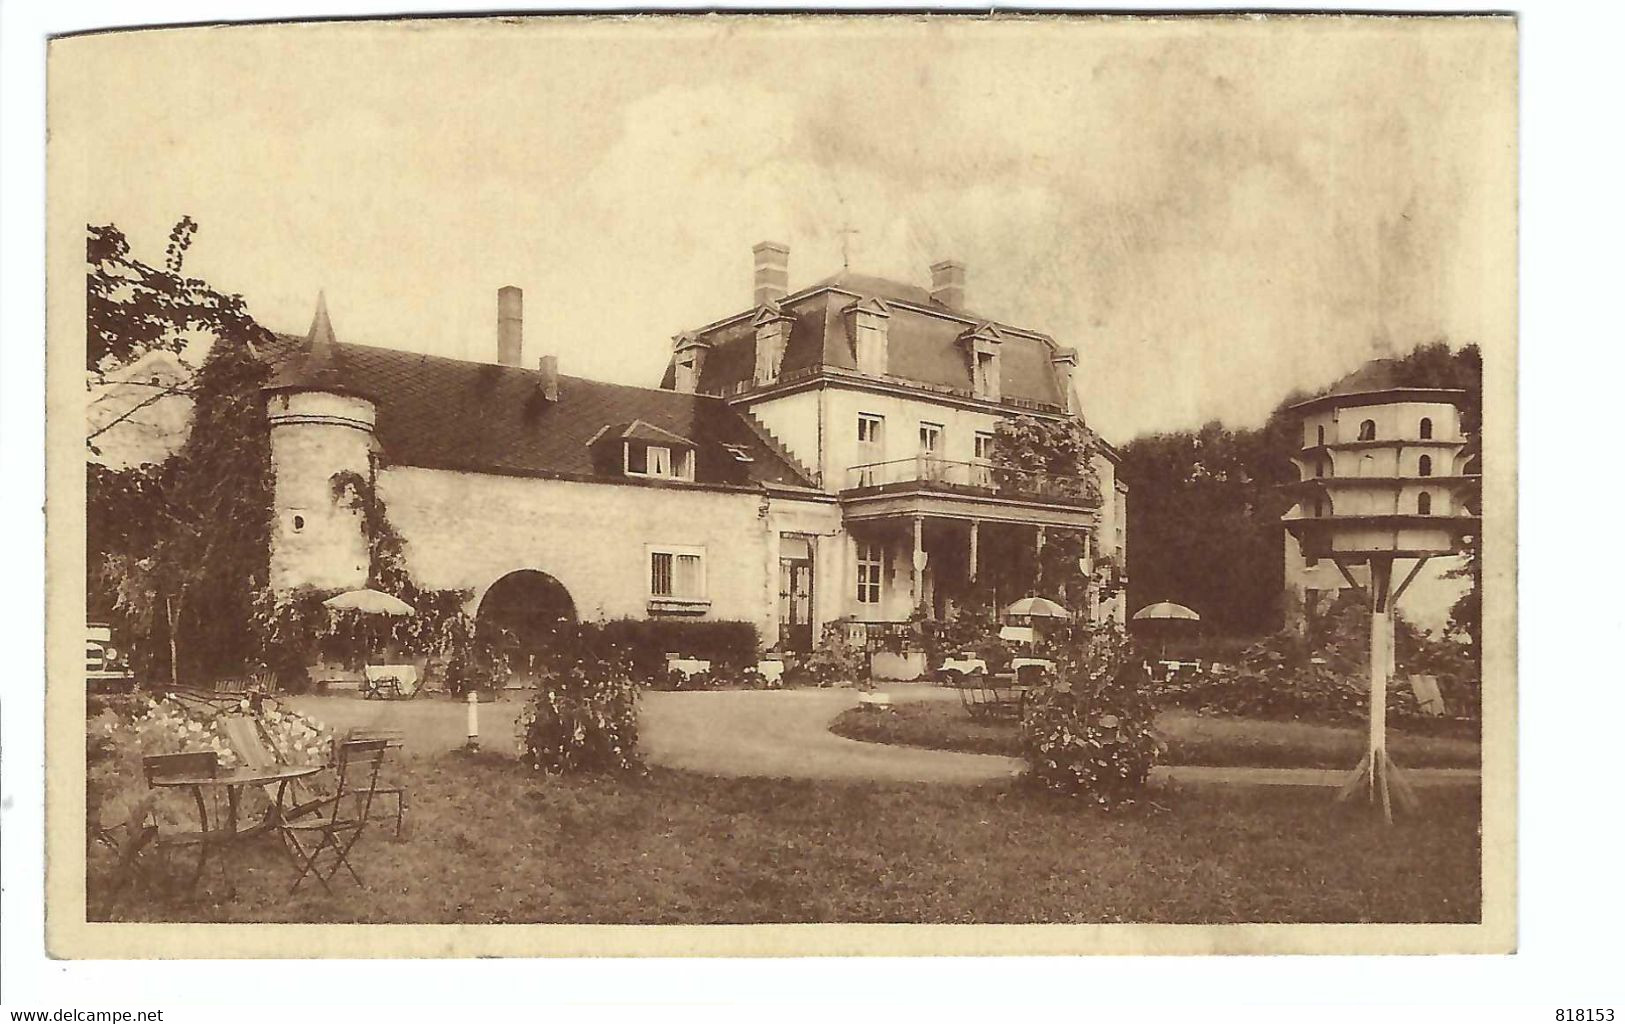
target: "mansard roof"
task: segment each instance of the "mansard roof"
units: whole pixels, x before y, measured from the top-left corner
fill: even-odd
[[[970,368],[960,336],[985,324],[994,324],[1003,339],[1000,354],[1003,397],[1064,409],[1066,401],[1050,357],[1058,348],[1048,336],[937,303],[923,287],[845,271],[787,296],[778,306],[792,321],[781,365],[782,375],[821,366],[856,372],[857,366],[848,311],[856,303],[879,301],[888,312],[888,380],[906,384],[912,381],[932,389],[951,388],[971,392]],[[701,393],[720,394],[752,382],[755,374],[753,308],[690,333],[712,342],[697,385]],[[675,369],[669,365],[661,387],[674,387]]]
[[[342,366],[346,384],[371,396],[377,404],[376,434],[387,464],[510,475],[604,480],[589,443],[607,430],[632,430],[649,438],[674,436],[697,449],[695,484],[811,490],[814,485],[762,433],[752,420],[720,399],[559,375],[557,400],[546,399],[540,370],[447,358],[359,344],[332,343],[323,357]],[[318,345],[294,336],[280,335],[263,350],[276,368],[272,378],[283,387],[298,387]],[[752,461],[742,462],[729,448],[747,451]]]

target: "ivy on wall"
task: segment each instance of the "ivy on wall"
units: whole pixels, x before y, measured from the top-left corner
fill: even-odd
[[[298,686],[316,660],[355,666],[380,657],[407,659],[444,657],[451,664],[453,689],[472,664],[483,663],[472,649],[475,639],[474,620],[465,608],[473,593],[466,589],[426,589],[417,584],[406,567],[404,539],[390,520],[372,477],[345,469],[330,477],[331,500],[358,512],[369,553],[369,587],[400,598],[415,609],[411,616],[384,616],[343,609],[328,609],[322,604],[337,591],[302,587],[286,595],[263,590],[255,610],[255,631],[259,638],[261,660],[276,670],[286,685]]]

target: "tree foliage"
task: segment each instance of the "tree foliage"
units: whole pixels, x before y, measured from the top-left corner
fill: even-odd
[[[1310,397],[1302,392],[1286,396],[1260,428],[1232,429],[1215,420],[1194,431],[1162,433],[1136,439],[1124,447],[1123,477],[1130,483],[1128,543],[1132,564],[1129,583],[1131,608],[1166,599],[1187,605],[1200,612],[1208,629],[1224,633],[1253,635],[1274,631],[1282,622],[1285,534],[1279,520],[1289,505],[1278,488],[1298,477],[1290,456],[1300,448],[1299,420],[1289,407]],[[1481,354],[1473,344],[1454,351],[1442,342],[1422,346],[1398,360],[1397,377],[1408,386],[1464,388],[1463,428],[1476,434],[1481,416]]]
[[[128,239],[116,225],[87,225],[87,324],[86,369],[96,374],[131,362],[156,348],[179,353],[186,346],[188,331],[250,340],[258,328],[240,295],[220,293],[204,281],[184,275],[184,263],[198,226],[190,217],[183,217],[170,232],[162,264],[154,266],[133,257]]]

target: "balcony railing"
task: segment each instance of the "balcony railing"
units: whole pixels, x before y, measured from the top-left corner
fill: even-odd
[[[960,461],[920,455],[910,458],[856,465],[849,468],[845,485],[847,491],[893,490],[908,486],[944,492],[1056,501],[1093,507],[1097,501],[1084,477],[1002,467],[983,461]]]

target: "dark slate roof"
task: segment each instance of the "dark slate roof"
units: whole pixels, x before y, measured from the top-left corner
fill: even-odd
[[[1355,370],[1341,377],[1322,393],[1292,405],[1291,409],[1305,411],[1327,405],[1361,405],[1403,401],[1432,401],[1455,402],[1466,392],[1453,388],[1419,387],[1405,377],[1402,361],[1396,358],[1376,358],[1368,361]]]
[[[318,340],[290,348],[276,366],[263,390],[268,391],[297,390],[317,390],[342,394],[351,394],[374,400],[375,395],[354,381],[347,360],[336,343]]]
[[[558,401],[545,400],[539,370],[474,362],[363,345],[335,343],[329,357],[341,370],[344,390],[365,394],[377,403],[377,435],[385,460],[392,464],[512,475],[622,480],[619,459],[596,458],[591,440],[607,431],[624,430],[636,421],[655,431],[689,440],[697,447],[695,484],[811,489],[813,484],[744,417],[720,399],[564,376],[558,377]],[[297,379],[286,378],[311,361],[310,345],[301,338],[281,335],[262,349],[276,367],[271,386],[297,386]],[[739,446],[751,455],[751,462],[741,462],[725,445]]]
[[[782,375],[819,365],[856,372],[856,359],[845,310],[858,301],[876,297],[889,303],[887,379],[970,392],[972,384],[968,354],[959,338],[983,321],[967,322],[975,316],[963,310],[949,311],[918,286],[865,275],[842,273],[789,295],[780,307],[793,320],[781,367]],[[1000,323],[1004,339],[1000,350],[1002,396],[1062,407],[1066,404],[1050,359],[1056,347],[1046,336]],[[755,331],[749,315],[734,317],[693,333],[710,344],[698,388],[703,392],[722,393],[754,377]],[[661,387],[672,388],[675,370],[669,365]]]

